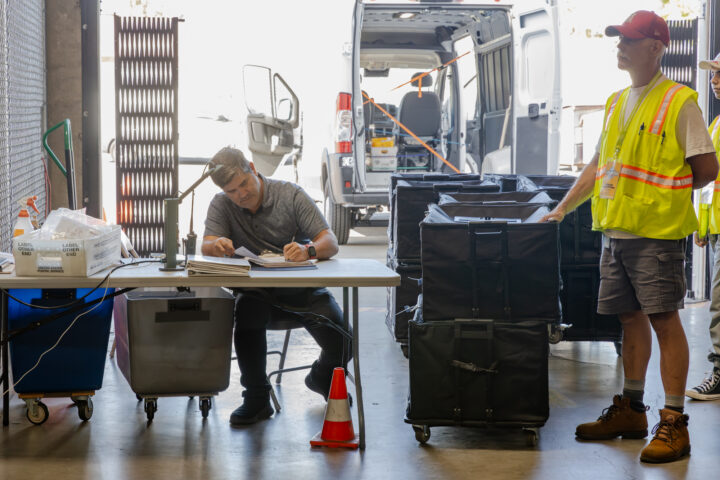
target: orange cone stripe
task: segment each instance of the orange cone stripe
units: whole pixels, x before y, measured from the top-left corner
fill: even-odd
[[[431,147],[424,142],[416,135],[403,124],[393,116],[386,110],[372,100],[367,94],[363,93],[363,96],[366,98],[381,111],[417,141],[425,148],[433,154],[457,173],[460,173],[459,169],[458,169],[444,158]]]

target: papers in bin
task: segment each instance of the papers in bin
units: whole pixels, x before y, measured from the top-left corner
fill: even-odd
[[[242,276],[249,276],[250,265],[246,259],[222,257],[214,257],[195,255],[188,255],[186,266],[189,275]]]
[[[314,267],[315,261],[311,260],[301,261],[286,261],[283,255],[279,254],[268,254],[256,255],[244,247],[239,247],[234,252],[238,257],[243,257],[253,264],[266,268],[282,268],[305,267]]]
[[[452,219],[456,222],[462,223],[479,222],[484,222],[507,223],[522,223],[522,219],[516,218],[510,218],[488,217],[476,217],[460,216],[456,216]]]

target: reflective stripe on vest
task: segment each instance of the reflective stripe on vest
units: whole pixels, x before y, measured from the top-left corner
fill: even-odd
[[[709,210],[708,232],[712,234],[720,234],[720,192],[720,173],[718,177],[714,182],[713,187],[713,192],[710,211]],[[716,117],[708,128],[716,153],[720,152],[720,116]]]
[[[624,119],[620,119],[621,102],[626,102],[629,96],[629,89],[624,90],[621,95],[614,93],[606,103],[606,116],[592,202],[594,230],[610,229],[623,231],[648,238],[667,239],[679,239],[685,237],[697,229],[697,219],[692,203],[693,175],[689,165],[685,160],[685,152],[676,139],[677,116],[686,101],[696,101],[697,93],[684,86],[665,79],[651,89],[628,122],[626,133],[617,155],[619,166],[619,177],[613,199],[600,199],[599,194],[603,180],[615,156],[615,147],[620,135]]]
[[[649,130],[649,132],[657,135],[661,134],[663,125],[664,125],[667,115],[669,106],[674,97],[684,86],[679,84],[677,84],[668,90],[665,94]]]

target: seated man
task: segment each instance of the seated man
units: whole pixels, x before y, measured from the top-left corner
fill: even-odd
[[[312,199],[298,186],[288,182],[270,179],[257,173],[252,163],[248,161],[240,150],[226,147],[214,156],[211,164],[224,166],[211,175],[212,180],[224,191],[213,198],[208,209],[202,246],[202,255],[215,256],[233,255],[235,249],[242,246],[257,254],[267,251],[281,253],[290,261],[302,261],[313,258],[324,259],[330,258],[338,252],[337,239]],[[287,317],[294,308],[310,313],[296,316],[323,350],[305,379],[306,387],[328,398],[333,367],[345,367],[351,355],[350,342],[327,322],[342,326],[342,312],[332,295],[324,288],[265,288],[240,290],[236,298],[234,341],[241,377],[244,401],[231,415],[230,422],[235,425],[251,424],[270,417],[273,413],[269,397],[270,386],[266,376],[266,328],[273,315]],[[295,241],[301,239],[312,239],[311,243],[303,245]]]

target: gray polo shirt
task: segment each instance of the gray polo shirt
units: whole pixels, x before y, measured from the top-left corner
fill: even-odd
[[[268,178],[259,175],[264,184],[263,196],[260,208],[253,214],[249,210],[236,205],[222,192],[215,195],[210,204],[205,222],[204,236],[217,236],[231,239],[235,248],[243,246],[257,254],[267,250],[276,253],[281,253],[285,244],[301,240],[311,240],[329,227],[322,214],[313,201],[301,187],[292,183]]]

